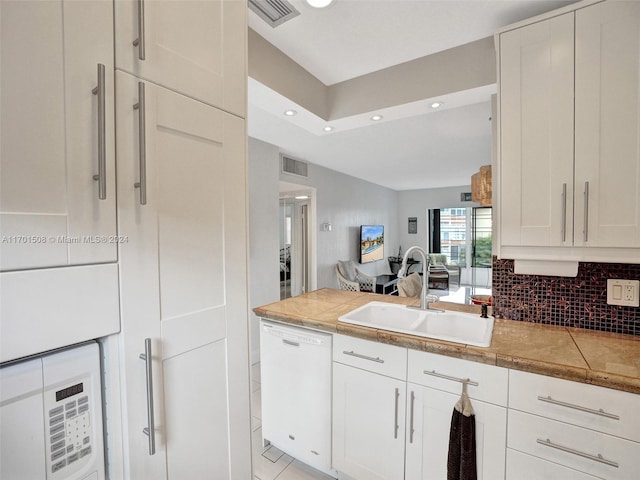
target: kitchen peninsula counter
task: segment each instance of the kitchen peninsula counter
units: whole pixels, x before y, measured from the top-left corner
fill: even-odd
[[[329,332],[343,334],[370,340],[518,370],[571,380],[640,394],[640,337],[600,332],[582,329],[543,325],[529,322],[495,319],[491,347],[484,348],[431,339],[424,337],[347,324],[337,321],[340,316],[371,301],[381,301],[410,305],[419,305],[419,299],[330,289],[320,289],[306,294],[258,307],[253,310],[259,317]],[[480,314],[480,306],[435,302],[433,307]]]

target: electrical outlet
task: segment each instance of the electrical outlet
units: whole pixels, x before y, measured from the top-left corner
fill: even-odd
[[[640,306],[640,280],[611,279],[607,279],[607,304],[612,305],[631,306],[636,307]]]

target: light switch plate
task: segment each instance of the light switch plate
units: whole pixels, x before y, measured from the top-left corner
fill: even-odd
[[[612,305],[631,306],[636,307],[640,306],[640,280],[608,279],[607,280],[607,304]]]

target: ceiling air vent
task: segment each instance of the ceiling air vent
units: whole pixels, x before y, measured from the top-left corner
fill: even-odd
[[[249,8],[264,20],[269,25],[274,28],[291,19],[299,15],[299,13],[287,0],[249,0]]]
[[[308,167],[307,163],[281,154],[281,158],[282,172],[285,173],[306,177],[308,176],[307,167]]]

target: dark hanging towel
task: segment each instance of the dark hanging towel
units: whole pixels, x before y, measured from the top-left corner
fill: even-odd
[[[476,449],[475,420],[475,414],[469,398],[467,394],[467,381],[463,381],[463,392],[459,400],[454,407],[451,423],[447,467],[447,480],[477,480]]]

